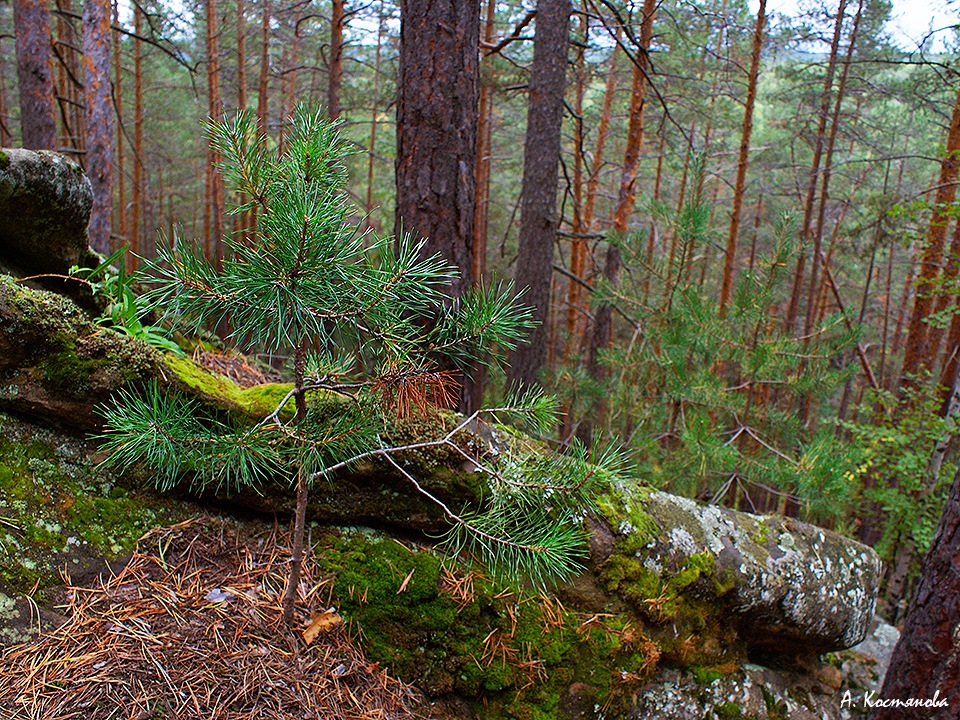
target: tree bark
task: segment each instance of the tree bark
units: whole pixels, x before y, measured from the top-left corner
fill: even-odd
[[[330,119],[336,119],[340,117],[341,109],[340,99],[342,78],[343,28],[344,22],[344,0],[332,0],[331,17],[331,33],[329,63],[328,90],[327,99],[327,112]]]
[[[589,234],[592,229],[603,161],[617,79],[616,69],[619,46],[615,46],[611,54],[609,70],[607,76],[593,156],[593,163],[587,179],[586,196],[580,221],[581,234]],[[567,356],[580,349],[586,326],[587,315],[581,282],[573,281],[569,284],[567,325],[568,333]],[[571,274],[585,282],[588,257],[588,245],[585,237],[576,237],[572,245],[570,266]],[[615,32],[615,39],[619,42],[621,30],[618,26]]]
[[[643,17],[640,33],[640,44],[633,69],[630,110],[626,148],[612,232],[621,237],[626,235],[635,200],[635,186],[643,140],[643,125],[648,59],[647,52],[652,40],[652,28],[658,0],[644,0]],[[602,380],[605,374],[600,362],[600,355],[609,345],[612,334],[612,308],[607,304],[597,310],[592,340],[588,360],[588,371],[593,379]],[[610,243],[607,250],[603,274],[610,286],[616,288],[618,284],[621,261],[619,246],[615,243]],[[605,406],[601,401],[595,408],[595,420],[599,420]],[[589,428],[585,423],[581,434],[585,440]]]
[[[82,152],[85,138],[84,125],[83,88],[78,57],[81,40],[77,35],[72,16],[74,15],[71,0],[56,0],[56,30],[54,42],[52,46],[57,69],[56,98],[62,125],[61,146],[78,152],[78,157],[83,158]]]
[[[918,584],[907,612],[900,640],[894,651],[880,695],[884,700],[933,699],[935,695],[946,702],[944,707],[919,710],[912,708],[875,708],[869,720],[905,720],[921,716],[930,720],[953,720],[960,705],[960,634],[957,629],[957,620],[960,616],[960,524],[960,471],[954,480],[934,539],[925,559]]]
[[[847,0],[840,0],[838,8],[827,68],[825,75],[818,117],[818,125],[806,196],[801,234],[801,247],[794,275],[794,281],[785,321],[785,327],[792,332],[798,314],[806,260],[807,245],[810,239],[814,205],[823,151],[825,147],[827,123],[838,51]]]
[[[56,149],[58,144],[54,87],[54,67],[52,57],[49,12],[46,0],[13,0],[21,116],[21,138],[24,149]]]
[[[533,62],[531,71],[524,157],[521,216],[515,283],[517,291],[527,290],[522,300],[533,308],[533,318],[539,324],[529,332],[526,344],[521,346],[511,355],[507,378],[509,384],[528,385],[536,383],[546,360],[553,252],[557,226],[556,206],[566,68],[569,43],[569,22],[572,9],[570,0],[538,0]]]
[[[247,24],[245,15],[246,11],[246,5],[245,0],[238,0],[237,5],[237,66],[238,108],[241,110],[245,110],[247,106],[247,81],[246,64],[247,60],[246,43]]]
[[[811,272],[804,329],[804,338],[810,338],[816,317],[816,299],[820,289],[819,276],[823,231],[826,215],[826,208],[829,197],[829,186],[832,170],[832,163],[836,139],[839,127],[840,113],[863,10],[864,0],[860,0],[850,35],[844,64],[838,84],[831,121],[831,127],[826,147],[816,225],[814,233],[814,245],[811,261]]]
[[[131,195],[132,211],[128,267],[133,271],[137,266],[137,254],[140,249],[143,179],[143,122],[144,118],[143,103],[142,50],[142,18],[143,12],[139,5],[134,5],[135,26],[134,51],[134,152],[133,183]]]
[[[111,236],[113,200],[112,193],[112,181],[114,146],[114,113],[111,100],[110,74],[111,68],[110,46],[111,38],[111,0],[85,0],[83,8],[83,57],[85,100],[86,158],[85,169],[93,188],[93,202],[89,227],[90,245],[98,252],[107,255],[112,253]]]
[[[261,35],[261,48],[260,69],[258,87],[258,109],[259,132],[264,135],[268,134],[269,120],[269,105],[268,100],[269,78],[269,68],[270,64],[269,51],[270,9],[269,0],[262,0]]]
[[[948,210],[955,197],[958,172],[960,168],[960,89],[958,89],[946,142],[946,153],[941,163],[939,178],[924,249],[921,257],[919,274],[916,281],[914,306],[910,318],[901,377],[918,373],[922,368],[930,366],[927,318],[933,306],[932,288],[939,273],[949,220]]]
[[[383,9],[382,4],[379,9],[379,16],[377,42],[374,67],[370,136],[368,153],[367,188],[365,209],[368,223],[373,210],[373,189],[374,167],[379,106],[379,87],[383,33],[384,28]]]
[[[212,148],[208,149],[207,174],[210,193],[207,208],[209,217],[207,238],[207,256],[215,261],[217,267],[221,264],[223,256],[223,232],[224,190],[223,178],[217,167],[220,160],[219,154]],[[206,0],[206,39],[207,59],[208,105],[209,118],[213,121],[219,121],[223,111],[220,82],[220,57],[218,19],[217,14],[218,10],[216,0]]]
[[[478,115],[477,146],[475,171],[475,202],[472,247],[472,264],[471,275],[475,284],[482,284],[486,269],[486,262],[491,154],[491,138],[493,88],[491,82],[481,82],[479,92]],[[492,46],[495,36],[495,0],[489,0],[487,4],[483,36],[485,46]]]
[[[9,147],[13,144],[12,129],[9,113],[9,107],[7,96],[6,65],[2,45],[0,45],[0,147]]]
[[[122,76],[122,68],[120,52],[121,45],[120,34],[118,30],[119,24],[119,14],[117,1],[113,0],[113,23],[114,27],[112,40],[113,44],[114,102],[117,120],[116,129],[117,175],[118,182],[117,215],[116,227],[122,244],[127,243],[127,218],[125,177],[123,115]]]
[[[402,0],[397,104],[396,217],[396,234],[409,233],[424,240],[423,257],[439,255],[461,272],[450,289],[454,296],[462,295],[471,285],[472,242],[475,196],[475,176],[478,85],[479,13],[476,4],[465,0]]]
[[[753,41],[750,70],[748,76],[748,86],[741,137],[731,219],[725,255],[719,303],[719,310],[722,317],[730,300],[732,292],[741,215],[753,122],[753,114],[757,91],[757,84],[763,39],[766,8],[766,0],[760,0]]]

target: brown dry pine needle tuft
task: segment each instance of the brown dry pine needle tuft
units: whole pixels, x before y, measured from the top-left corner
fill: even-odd
[[[95,588],[69,587],[68,623],[29,644],[7,649],[0,660],[0,704],[2,720],[130,720],[163,717],[180,720],[407,719],[420,718],[421,699],[413,689],[392,678],[367,661],[343,623],[334,623],[314,636],[309,644],[283,626],[281,603],[289,549],[282,545],[288,538],[275,532],[242,538],[237,528],[220,520],[201,518],[147,533],[125,569]],[[305,626],[330,603],[331,579],[312,578],[308,569],[302,581],[299,607]]]

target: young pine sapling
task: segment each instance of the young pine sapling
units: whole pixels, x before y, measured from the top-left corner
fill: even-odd
[[[347,147],[334,124],[303,107],[297,110],[284,152],[272,151],[249,114],[208,125],[212,144],[222,157],[225,176],[243,202],[233,213],[257,212],[256,233],[232,239],[219,272],[196,249],[176,238],[147,268],[153,287],[147,297],[173,320],[192,329],[228,325],[232,342],[292,354],[293,388],[271,413],[255,424],[235,426],[198,415],[195,402],[150,388],[144,395],[123,394],[106,411],[106,443],[112,462],[124,468],[141,462],[156,470],[161,487],[170,487],[185,474],[198,485],[263,487],[268,478],[285,477],[297,488],[291,564],[283,602],[285,620],[292,623],[303,555],[308,492],[316,481],[336,483],[335,471],[365,459],[377,458],[393,468],[418,493],[439,506],[450,521],[447,550],[473,552],[496,573],[540,582],[576,571],[585,546],[580,521],[598,483],[615,473],[619,456],[608,452],[590,466],[581,448],[565,456],[505,453],[476,462],[490,489],[477,507],[454,510],[426,489],[403,463],[405,451],[445,446],[469,459],[456,437],[482,417],[522,418],[535,430],[547,430],[556,420],[556,402],[537,391],[516,393],[499,407],[479,411],[415,445],[390,445],[387,432],[393,418],[449,405],[456,394],[455,374],[445,368],[497,361],[492,348],[513,349],[530,326],[529,310],[512,299],[508,288],[477,290],[455,299],[446,295],[455,271],[437,257],[421,258],[422,246],[408,239],[374,236],[352,221],[345,188]]]

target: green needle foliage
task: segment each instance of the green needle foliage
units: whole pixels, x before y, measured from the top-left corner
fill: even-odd
[[[269,416],[256,424],[236,427],[198,416],[195,403],[151,389],[143,396],[123,395],[106,411],[106,442],[113,463],[126,467],[140,462],[158,470],[158,483],[166,489],[185,476],[196,485],[261,487],[267,478],[286,477],[298,490],[290,579],[284,599],[285,617],[291,621],[302,556],[307,495],[313,482],[336,482],[335,471],[365,459],[377,459],[395,468],[415,492],[440,505],[452,524],[447,543],[452,552],[472,551],[496,573],[543,582],[575,571],[586,547],[580,521],[597,485],[617,470],[617,455],[606,455],[598,466],[588,465],[581,449],[560,459],[503,451],[472,459],[489,481],[490,491],[483,507],[450,508],[423,487],[404,465],[404,451],[441,446],[469,457],[455,436],[485,419],[519,419],[540,432],[556,425],[557,404],[535,390],[513,395],[501,407],[476,412],[447,434],[398,448],[384,440],[395,418],[453,404],[458,394],[454,366],[499,362],[492,350],[516,347],[531,324],[529,309],[512,300],[509,287],[475,291],[457,299],[446,295],[455,271],[437,257],[423,258],[422,247],[406,238],[377,237],[349,221],[352,211],[345,194],[347,149],[335,126],[307,108],[298,108],[284,152],[273,152],[248,113],[207,127],[213,145],[224,159],[223,172],[243,201],[232,212],[257,212],[256,235],[232,239],[219,271],[196,248],[177,237],[147,269],[155,278],[147,299],[181,327],[229,326],[231,341],[292,353],[294,388]]]

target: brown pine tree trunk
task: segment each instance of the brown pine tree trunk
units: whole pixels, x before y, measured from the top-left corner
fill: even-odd
[[[6,89],[7,89],[6,65],[2,43],[0,41],[0,147],[9,147],[13,144],[12,129],[10,121],[9,108]]]
[[[13,0],[21,116],[21,138],[23,147],[27,149],[56,149],[58,145],[56,114],[56,104],[54,94],[54,69],[51,46],[49,11],[46,0]]]
[[[850,67],[863,10],[864,0],[860,0],[848,43],[848,47],[837,89],[831,121],[831,127],[824,160],[817,218],[814,234],[814,245],[811,260],[811,274],[808,292],[807,309],[804,325],[804,338],[810,338],[816,314],[816,298],[820,289],[819,276],[823,233],[832,167],[833,154],[838,131],[840,114]],[[852,192],[848,197],[848,204],[852,196]]]
[[[246,19],[246,5],[245,0],[237,0],[237,106],[239,110],[247,110],[247,79],[246,64],[247,60],[246,43],[247,24]],[[248,238],[247,232],[250,222],[250,211],[234,216],[233,223],[233,233],[240,233],[245,243]],[[246,196],[241,194],[238,199],[241,204],[246,202]]]
[[[489,209],[489,198],[493,109],[493,85],[488,82],[481,82],[479,92],[476,165],[475,166],[475,199],[472,246],[472,275],[474,284],[482,284],[486,271],[487,240]],[[493,46],[495,36],[495,0],[488,0],[484,24],[483,41],[485,47]]]
[[[121,44],[119,29],[119,14],[117,1],[113,0],[113,65],[114,87],[114,102],[117,121],[116,130],[117,171],[118,189],[116,221],[115,226],[120,239],[120,244],[125,244],[129,241],[127,234],[126,182],[124,156],[123,100],[122,89],[122,68],[120,52]]]
[[[57,0],[56,39],[53,47],[58,73],[57,87],[58,103],[63,129],[61,145],[75,150],[82,159],[85,140],[83,86],[78,54],[81,43],[73,23],[73,9],[70,0]]]
[[[581,230],[580,235],[590,234],[593,227],[596,203],[600,184],[600,173],[603,163],[617,81],[617,67],[618,46],[615,46],[611,54],[609,70],[606,77],[605,87],[593,156],[593,163],[588,176],[586,187],[586,195],[580,220]],[[580,349],[587,324],[587,312],[583,284],[586,280],[589,252],[586,237],[575,237],[572,245],[570,267],[571,274],[582,282],[574,280],[569,284],[567,327],[568,336],[567,355]],[[619,42],[621,30],[618,26],[615,33],[615,39]]]
[[[488,245],[488,232],[493,120],[493,86],[491,82],[481,82],[479,88],[478,119],[474,175],[475,195],[471,252],[471,275],[474,287],[483,286],[485,282]],[[487,381],[487,368],[481,364],[476,364],[471,370],[469,387],[464,390],[469,393],[465,408],[472,410],[482,407]],[[483,47],[493,47],[495,38],[496,0],[489,0],[486,7],[482,41]],[[481,56],[481,68],[485,58]],[[492,67],[492,61],[486,61]]]
[[[282,79],[281,91],[282,99],[282,121],[280,133],[280,148],[282,153],[290,127],[289,123],[296,105],[297,95],[300,46],[300,27],[302,14],[298,5],[292,16],[293,39],[288,49],[287,59]]]
[[[926,367],[932,369],[926,319],[933,308],[932,289],[939,274],[949,219],[948,210],[955,197],[958,172],[960,168],[960,90],[958,90],[946,142],[946,154],[941,163],[940,173],[924,249],[920,262],[920,269],[916,282],[914,305],[910,319],[901,376],[914,375]]]
[[[397,107],[396,199],[396,235],[409,234],[425,239],[423,257],[438,254],[461,272],[449,290],[458,297],[472,286],[472,233],[474,220],[476,143],[478,87],[479,13],[475,4],[466,0],[404,0],[401,4],[401,23]]]
[[[331,17],[331,35],[329,57],[329,72],[327,102],[327,111],[330,119],[336,119],[340,117],[341,109],[340,99],[342,78],[343,28],[344,22],[344,0],[332,0]]]
[[[629,218],[634,206],[637,174],[643,141],[643,122],[645,106],[646,74],[649,63],[647,53],[652,40],[653,21],[657,6],[657,0],[644,0],[642,12],[643,16],[640,33],[640,43],[633,67],[630,110],[625,154],[612,230],[618,236],[625,237],[628,229]],[[605,378],[605,372],[600,363],[600,356],[609,346],[612,336],[612,309],[608,304],[597,309],[588,361],[588,370],[591,376],[599,381]],[[607,250],[603,273],[606,280],[612,288],[618,287],[621,256],[617,243],[610,243]],[[600,420],[604,410],[604,403],[600,402],[595,407],[595,420]],[[584,423],[581,434],[585,440],[590,428]]]
[[[753,41],[750,70],[748,76],[748,85],[734,193],[732,214],[725,255],[719,302],[719,310],[722,317],[730,300],[732,292],[739,232],[740,222],[753,121],[753,113],[757,91],[757,84],[763,39],[766,8],[766,0],[760,0]]]
[[[247,104],[246,40],[247,26],[245,14],[246,10],[245,0],[237,0],[237,76],[238,98],[238,108],[242,110],[246,110]]]
[[[534,320],[538,323],[528,334],[527,342],[512,353],[507,375],[509,384],[528,385],[536,383],[547,356],[552,261],[557,225],[556,205],[566,67],[569,42],[569,21],[572,10],[570,0],[538,0],[533,63],[531,71],[525,144],[520,228],[515,277],[516,288],[522,292],[525,288],[524,302],[532,307]]]
[[[261,46],[260,69],[258,85],[258,110],[259,132],[264,135],[268,133],[269,125],[269,104],[268,100],[270,59],[269,52],[270,8],[269,0],[262,0],[261,33]]]
[[[141,37],[143,24],[142,11],[138,5],[134,6],[135,25],[134,52],[134,164],[133,171],[131,235],[129,245],[129,258],[128,267],[134,271],[137,266],[137,254],[140,250],[143,183],[143,123],[144,117],[143,98],[142,51]]]
[[[869,720],[908,720],[919,717],[929,720],[954,720],[960,703],[960,667],[956,626],[960,611],[960,570],[956,561],[960,554],[960,472],[957,473],[949,493],[936,535],[924,561],[918,584],[913,594],[902,629],[900,640],[894,650],[880,695],[884,699],[905,701],[909,698],[942,700],[944,705],[938,707],[912,708],[874,708]]]
[[[10,123],[10,105],[7,99],[7,65],[2,45],[0,43],[0,147],[10,147],[13,143],[13,127]]]
[[[645,256],[646,266],[642,288],[642,296],[644,304],[648,303],[652,284],[655,273],[654,260],[657,235],[657,223],[651,220],[648,235]],[[655,177],[653,197],[655,202],[660,201],[666,142],[666,134],[664,130],[664,125],[667,119],[665,115],[658,131],[660,139],[658,148],[657,165]]]
[[[374,69],[370,137],[368,152],[367,189],[365,209],[368,221],[373,211],[373,190],[374,168],[379,107],[378,105],[382,42],[384,25],[383,20],[383,9],[381,4],[379,11],[379,20]]]
[[[834,78],[838,58],[837,56],[846,7],[847,0],[840,0],[837,12],[834,30],[818,115],[819,119],[804,208],[804,215],[800,239],[801,247],[794,275],[794,281],[786,316],[785,326],[789,332],[793,330],[799,310],[805,268],[807,247],[811,234],[814,205],[820,170],[820,165],[826,141],[826,127],[828,119]]]
[[[212,121],[220,121],[223,111],[223,105],[221,96],[219,31],[216,0],[207,0],[206,5],[207,35],[206,39],[208,63],[207,67],[209,116]],[[221,159],[219,154],[211,148],[208,152],[207,170],[211,188],[209,210],[211,218],[210,227],[211,236],[210,240],[212,252],[207,256],[214,259],[219,268],[223,258],[223,243],[224,187],[222,175],[217,167]]]
[[[89,227],[90,245],[98,252],[108,255],[112,252],[111,236],[113,202],[112,189],[114,126],[114,113],[111,100],[110,72],[111,10],[110,0],[85,0],[83,8],[83,59],[86,115],[85,121],[86,135],[86,156],[85,169],[93,187],[93,203]]]

